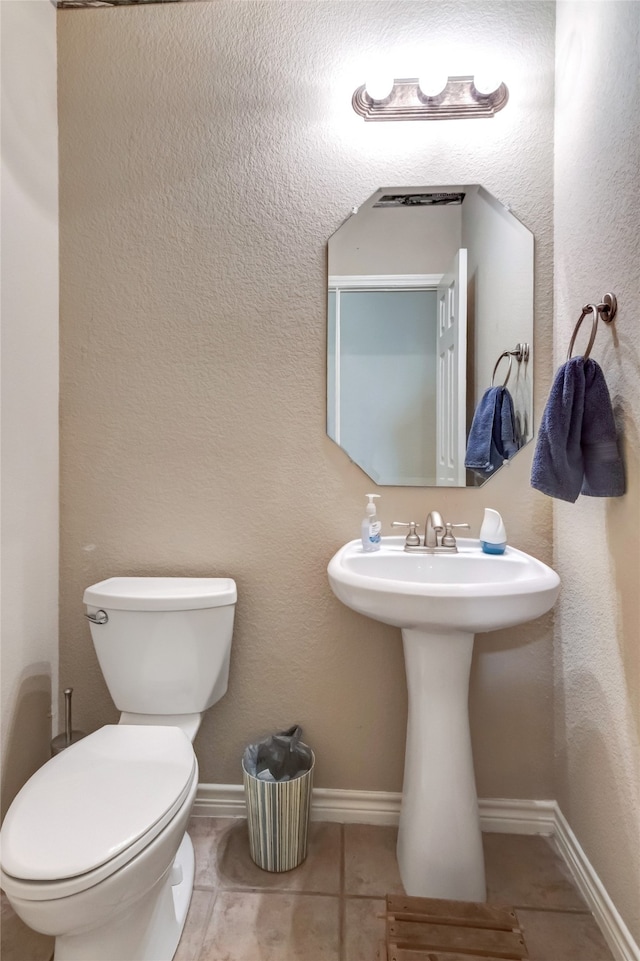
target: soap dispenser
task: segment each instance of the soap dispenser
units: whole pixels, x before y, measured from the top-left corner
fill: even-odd
[[[506,530],[501,515],[494,509],[486,508],[484,512],[484,518],[480,530],[480,541],[483,552],[489,554],[503,554],[506,547]]]
[[[361,538],[363,551],[368,552],[379,551],[381,542],[381,522],[377,519],[374,498],[379,498],[381,495],[373,494],[367,494],[368,502],[366,509],[366,514],[361,525]]]

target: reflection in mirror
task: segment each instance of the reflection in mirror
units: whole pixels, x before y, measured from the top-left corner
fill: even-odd
[[[505,460],[532,438],[532,363],[529,349],[533,338],[533,235],[480,185],[469,186],[386,188],[376,191],[330,238],[328,248],[328,377],[327,433],[378,485],[416,486],[481,486]],[[500,433],[500,410],[510,411],[513,434],[502,447]],[[486,463],[477,457],[478,443],[483,454],[486,442]]]

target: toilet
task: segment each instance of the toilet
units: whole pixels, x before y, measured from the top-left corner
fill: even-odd
[[[54,961],[172,961],[181,935],[193,888],[194,852],[186,828],[198,786],[198,765],[192,745],[204,712],[226,694],[237,589],[231,578],[113,577],[86,589],[84,604],[101,670],[120,716],[118,724],[104,726],[51,759],[31,777],[13,801],[0,832],[0,883],[16,913],[34,930],[56,937]]]

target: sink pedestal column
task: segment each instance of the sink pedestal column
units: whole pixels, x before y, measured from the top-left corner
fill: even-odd
[[[401,878],[407,895],[483,902],[486,897],[483,850],[478,812],[468,714],[468,689],[474,634],[457,631],[442,633],[413,629],[402,629],[409,702],[403,793],[397,847]]]

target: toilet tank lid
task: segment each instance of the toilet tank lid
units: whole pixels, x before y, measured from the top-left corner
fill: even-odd
[[[235,604],[237,600],[236,582],[230,578],[164,577],[112,577],[87,588],[84,593],[84,602],[87,606],[117,610],[146,611],[175,611],[205,609]]]

